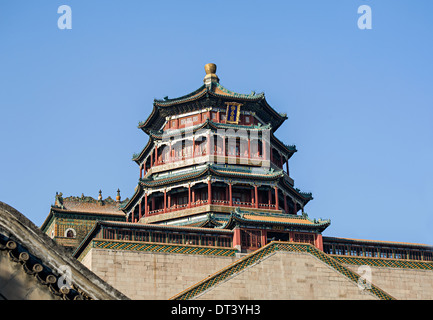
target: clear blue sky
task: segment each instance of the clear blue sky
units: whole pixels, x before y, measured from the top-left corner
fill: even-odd
[[[331,218],[331,225],[323,234],[330,236],[433,244],[433,48],[433,1],[401,0],[191,1],[118,1],[51,0],[35,1],[0,0],[0,200],[13,206],[39,226],[48,214],[56,192],[62,192],[65,196],[85,194],[96,198],[101,188],[104,196],[114,197],[119,187],[123,198],[132,196],[140,171],[132,160],[132,153],[141,151],[148,137],[136,127],[151,113],[153,98],[176,97],[189,93],[202,85],[205,63],[216,63],[221,84],[231,90],[242,93],[265,92],[267,100],[277,111],[287,113],[289,118],[276,134],[285,144],[296,144],[298,151],[290,161],[290,170],[296,186],[315,197],[305,208],[311,218]],[[59,30],[57,8],[64,3],[72,8],[72,30]],[[372,12],[372,30],[360,30],[357,25],[359,5],[370,5]]]

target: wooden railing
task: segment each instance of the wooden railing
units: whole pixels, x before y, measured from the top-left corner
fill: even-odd
[[[172,212],[186,209],[189,207],[188,204],[179,204],[175,205],[172,205],[166,208],[165,212]],[[255,208],[255,203],[251,202],[232,201],[232,207],[238,207]],[[213,199],[212,204],[216,205],[229,206],[230,201],[228,200]],[[201,206],[208,205],[208,200],[198,200],[191,203],[191,207],[197,207]],[[275,208],[275,204],[259,203],[257,207],[264,209],[276,210]],[[148,212],[149,215],[152,215],[164,213],[164,208],[158,208]]]

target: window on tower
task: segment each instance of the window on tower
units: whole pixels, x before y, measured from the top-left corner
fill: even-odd
[[[68,228],[65,232],[65,237],[70,238],[75,238],[76,234],[75,230],[71,228]]]

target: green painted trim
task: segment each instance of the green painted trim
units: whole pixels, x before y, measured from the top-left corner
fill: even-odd
[[[198,98],[205,94],[207,91],[206,85],[202,85],[202,86],[190,93],[182,96],[180,97],[169,99],[170,98],[166,97],[163,99],[154,99],[154,105],[157,106],[163,107],[170,106],[173,104],[178,104],[184,102],[192,100],[190,99]]]
[[[402,260],[400,259],[389,259],[370,257],[358,257],[350,256],[330,255],[336,260],[341,263],[355,265],[367,265],[376,267],[397,268],[411,269],[426,270],[433,270],[433,261]]]
[[[107,240],[93,240],[91,246],[92,248],[105,249],[119,250],[140,251],[147,251],[163,253],[190,254],[206,255],[227,256],[234,256],[238,252],[235,248],[214,247],[210,247],[187,245],[166,244],[162,243],[142,242],[127,241]],[[87,247],[85,251],[86,253]]]

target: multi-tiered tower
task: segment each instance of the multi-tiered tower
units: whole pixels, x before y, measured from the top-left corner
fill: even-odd
[[[103,199],[101,190],[97,200],[90,197],[64,197],[56,193],[55,203],[41,229],[57,242],[73,250],[72,255],[99,276],[132,298],[147,299],[162,298],[185,299],[196,298],[214,291],[207,297],[244,299],[293,298],[324,298],[331,292],[338,298],[359,298],[359,276],[351,271],[360,265],[390,269],[379,276],[381,285],[403,297],[431,297],[429,290],[417,289],[419,283],[429,283],[428,274],[423,271],[431,270],[433,250],[431,246],[421,244],[328,237],[322,237],[322,233],[330,224],[329,220],[311,220],[304,211],[304,207],[313,198],[311,194],[298,191],[289,173],[289,160],[296,151],[295,146],[287,146],[275,136],[275,132],[287,118],[284,114],[277,113],[266,101],[263,94],[239,94],[225,89],[219,82],[214,64],[208,64],[203,85],[194,92],[176,99],[154,100],[152,114],[138,126],[149,136],[148,144],[133,159],[139,166],[140,177],[133,196],[121,201],[119,189],[115,201],[111,198]],[[415,269],[421,269],[420,280],[408,290],[394,285],[396,277],[412,279]],[[0,248],[14,250],[13,242],[0,235]],[[372,286],[375,297],[392,298],[384,291]],[[262,263],[258,280],[256,272],[243,272]],[[357,289],[351,290],[347,281],[339,281],[345,276]],[[51,254],[43,254],[52,264]],[[292,290],[294,283],[298,290]]]
[[[133,159],[139,166],[140,178],[134,194],[123,208],[127,221],[135,223],[227,229],[233,230],[233,246],[247,250],[254,250],[273,239],[308,242],[322,248],[321,232],[329,225],[329,221],[311,221],[304,212],[304,207],[312,198],[311,193],[304,193],[294,187],[294,182],[289,173],[289,160],[296,151],[296,147],[284,144],[273,134],[287,118],[286,114],[276,112],[267,102],[263,93],[239,94],[226,89],[219,82],[215,64],[207,64],[205,68],[206,74],[203,85],[192,93],[173,99],[154,100],[152,114],[138,126],[149,136],[148,143],[139,154],[134,154]]]

